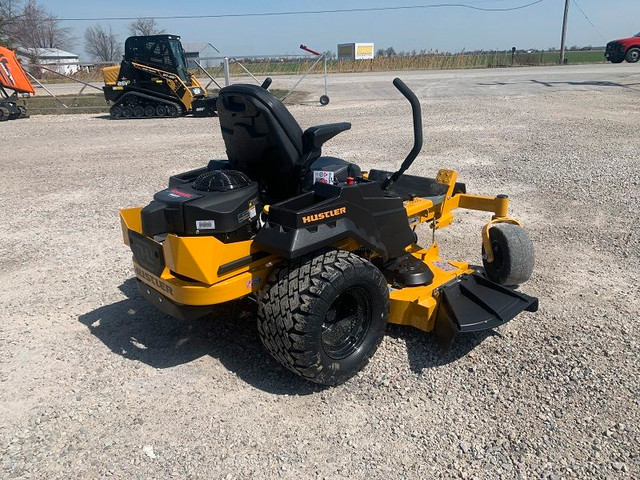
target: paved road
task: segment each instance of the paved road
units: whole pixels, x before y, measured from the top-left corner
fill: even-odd
[[[640,67],[633,65],[624,65],[598,65],[555,67],[535,67],[473,70],[426,71],[404,72],[390,72],[354,75],[335,75],[330,78],[329,95],[336,100],[347,99],[352,100],[377,98],[382,99],[397,98],[397,93],[390,82],[396,75],[402,78],[422,97],[478,96],[536,94],[551,91],[584,89],[634,88],[640,91]]]
[[[550,91],[569,90],[586,90],[620,88],[634,89],[640,92],[640,65],[626,64],[619,65],[605,64],[566,66],[460,70],[442,70],[364,73],[352,74],[330,74],[328,80],[331,101],[365,101],[395,99],[398,95],[391,82],[394,77],[401,76],[422,98],[435,97],[537,94]],[[300,85],[298,89],[309,93],[310,98],[317,99],[322,92],[324,78],[320,75],[310,75]],[[46,87],[55,94],[76,94],[82,85],[70,84],[53,84]],[[275,76],[272,87],[280,89],[290,89],[300,77],[295,76]],[[84,93],[97,93],[95,88],[86,88]],[[94,83],[94,87],[101,88],[101,83]],[[44,93],[41,88],[37,87],[38,93]],[[247,81],[246,78],[231,81]],[[202,79],[204,83],[208,83],[208,79]]]

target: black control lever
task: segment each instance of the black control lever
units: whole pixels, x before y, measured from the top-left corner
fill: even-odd
[[[268,89],[272,82],[272,79],[269,77],[267,77],[263,82],[260,87],[266,90]]]
[[[412,164],[415,159],[420,152],[423,144],[422,122],[421,109],[420,103],[417,97],[411,89],[399,78],[394,78],[393,84],[411,104],[413,117],[414,140],[414,144],[412,149],[402,163],[399,170],[392,174],[382,185],[383,190],[388,190],[392,184],[396,182]]]

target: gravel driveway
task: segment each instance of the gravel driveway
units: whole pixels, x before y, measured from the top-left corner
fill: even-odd
[[[131,253],[123,244],[117,213],[120,207],[146,204],[171,175],[225,156],[217,118],[116,121],[93,115],[40,116],[0,124],[2,143],[0,190],[2,213],[0,236],[0,477],[32,479],[106,478],[385,478],[636,478],[640,477],[638,286],[640,279],[639,151],[640,89],[637,76],[626,78],[627,84],[568,91],[541,90],[534,94],[435,98],[423,93],[426,145],[410,173],[434,176],[438,168],[456,168],[470,193],[510,194],[513,214],[524,221],[536,245],[537,263],[533,278],[522,290],[541,299],[539,313],[525,313],[494,332],[461,337],[449,353],[439,352],[431,335],[393,325],[368,367],[344,386],[327,390],[304,382],[272,361],[259,342],[253,304],[246,300],[222,306],[212,319],[185,324],[161,314],[139,299],[132,279]],[[354,127],[329,143],[324,153],[343,156],[365,167],[392,168],[400,163],[412,145],[409,106],[398,93],[396,100],[336,101],[326,107],[296,106],[291,109],[303,127],[349,119]],[[480,228],[488,216],[462,211],[453,226],[437,233],[444,257],[480,263]],[[429,236],[423,228],[420,240],[428,243]]]

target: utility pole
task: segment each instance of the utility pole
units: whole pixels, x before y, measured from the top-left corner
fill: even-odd
[[[564,65],[565,61],[566,40],[567,24],[569,9],[570,0],[565,0],[565,6],[563,22],[562,31],[561,45],[561,49],[560,64]]]

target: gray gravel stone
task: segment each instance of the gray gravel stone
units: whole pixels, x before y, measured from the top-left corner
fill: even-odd
[[[640,240],[638,97],[639,73],[631,65],[624,75],[611,78],[603,68],[601,80],[613,85],[548,86],[523,95],[505,94],[541,78],[534,70],[510,70],[510,85],[484,85],[480,71],[473,91],[491,91],[488,95],[441,94],[427,74],[405,76],[423,101],[426,146],[409,173],[434,176],[439,168],[456,168],[470,193],[511,195],[511,213],[525,223],[537,251],[535,275],[522,289],[540,298],[540,311],[521,315],[494,333],[459,337],[450,352],[440,352],[430,334],[392,325],[371,362],[356,378],[339,388],[325,389],[305,383],[273,362],[259,343],[251,301],[222,305],[211,318],[187,324],[164,316],[140,299],[132,281],[131,254],[122,243],[117,211],[120,207],[146,204],[171,175],[226,156],[216,118],[112,122],[94,115],[39,116],[1,124],[0,194],[3,210],[0,234],[0,353],[0,478],[328,478],[639,478],[638,416]],[[340,100],[323,107],[295,106],[291,109],[303,126],[350,120],[354,128],[327,143],[324,154],[342,156],[367,168],[396,168],[411,147],[411,127],[407,102],[389,90],[382,99],[363,84],[358,93],[371,101]],[[443,257],[480,263],[480,229],[489,216],[460,210],[453,226],[436,234]],[[333,88],[367,77],[337,76]],[[417,229],[421,242],[429,242],[429,229]],[[141,450],[152,445],[155,460]]]

